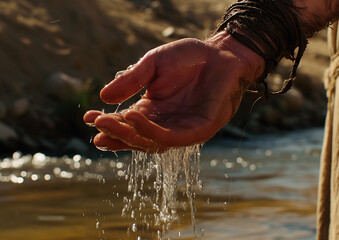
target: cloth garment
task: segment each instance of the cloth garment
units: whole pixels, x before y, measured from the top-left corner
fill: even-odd
[[[330,66],[326,71],[324,75],[324,82],[327,93],[328,101],[328,105],[323,146],[321,158],[319,181],[317,213],[317,240],[339,240],[339,35],[338,22],[336,22],[328,29],[328,43],[331,60]]]

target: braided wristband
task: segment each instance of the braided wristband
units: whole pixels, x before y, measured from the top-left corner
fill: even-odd
[[[305,35],[301,30],[298,18],[296,14],[297,10],[293,4],[292,0],[238,0],[238,2],[230,6],[227,10],[224,16],[223,21],[219,26],[216,32],[225,30],[233,37],[259,55],[265,60],[265,70],[259,81],[263,83],[265,87],[265,92],[266,98],[270,93],[275,95],[285,93],[290,89],[295,78],[297,69],[307,45],[307,41]],[[293,61],[293,67],[291,72],[289,78],[284,81],[283,86],[278,92],[269,92],[266,81],[267,76],[281,60],[282,56]],[[297,55],[295,57],[294,50],[298,47]]]

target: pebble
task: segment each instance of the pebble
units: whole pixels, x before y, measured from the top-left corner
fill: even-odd
[[[6,144],[8,141],[17,140],[18,138],[18,136],[14,129],[13,129],[9,126],[1,122],[0,123],[0,142],[2,142]]]
[[[168,38],[174,35],[175,31],[175,28],[172,26],[167,27],[166,29],[164,29],[162,33],[163,37]]]
[[[290,113],[297,113],[301,110],[305,103],[304,97],[302,93],[297,89],[295,88],[291,88],[288,92],[283,95],[282,96],[281,100],[285,105],[286,110]]]
[[[57,99],[58,100],[66,100],[70,98],[81,91],[84,87],[82,82],[81,79],[70,76],[62,72],[57,72],[53,74],[52,74],[48,80],[46,85],[45,90],[48,95]]]
[[[26,98],[22,98],[15,101],[14,102],[12,106],[12,110],[11,110],[13,115],[16,116],[20,116],[28,112],[29,108],[29,102]]]

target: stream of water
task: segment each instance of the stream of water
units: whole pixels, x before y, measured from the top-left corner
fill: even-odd
[[[191,194],[195,209],[192,213],[186,191],[187,187],[184,173],[179,174],[177,181],[177,190],[171,186],[164,193],[156,191],[158,185],[153,182],[164,181],[154,173],[148,175],[149,181],[143,181],[138,172],[145,170],[142,164],[155,163],[173,172],[175,165],[155,159],[151,160],[137,154],[119,153],[117,159],[112,152],[112,159],[102,158],[95,160],[76,155],[56,158],[39,153],[32,155],[22,155],[19,151],[9,157],[0,159],[0,239],[8,240],[35,239],[137,239],[195,239],[222,239],[253,240],[289,239],[308,240],[315,238],[315,215],[318,171],[323,129],[313,129],[284,135],[259,136],[245,141],[233,140],[215,140],[206,144],[201,151],[199,177]],[[162,211],[174,223],[166,226],[166,217],[157,222]],[[126,208],[127,204],[138,198],[131,208]],[[147,196],[152,196],[152,201],[142,202]],[[195,234],[192,229],[192,214],[194,218]],[[166,198],[176,194],[176,200]],[[145,206],[150,203],[157,205],[153,207]],[[137,185],[130,184],[132,180],[137,181]],[[162,206],[171,206],[168,210]]]

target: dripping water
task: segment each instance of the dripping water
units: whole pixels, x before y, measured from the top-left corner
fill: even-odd
[[[122,211],[122,215],[130,218],[135,221],[139,218],[143,224],[147,223],[147,227],[150,228],[150,221],[152,227],[157,227],[162,229],[160,236],[164,232],[168,231],[173,223],[179,220],[177,212],[178,208],[186,209],[186,202],[180,202],[177,198],[177,185],[182,172],[186,183],[186,188],[185,192],[191,214],[191,220],[194,238],[196,239],[195,218],[194,193],[194,189],[202,189],[202,183],[199,179],[200,150],[202,145],[195,145],[181,148],[174,148],[162,154],[149,154],[133,151],[130,165],[127,172],[128,178],[128,191],[131,197],[125,197],[124,201],[125,205]],[[153,209],[153,212],[148,214],[142,213],[141,209]],[[152,194],[148,194],[145,188],[146,184],[149,186]]]

